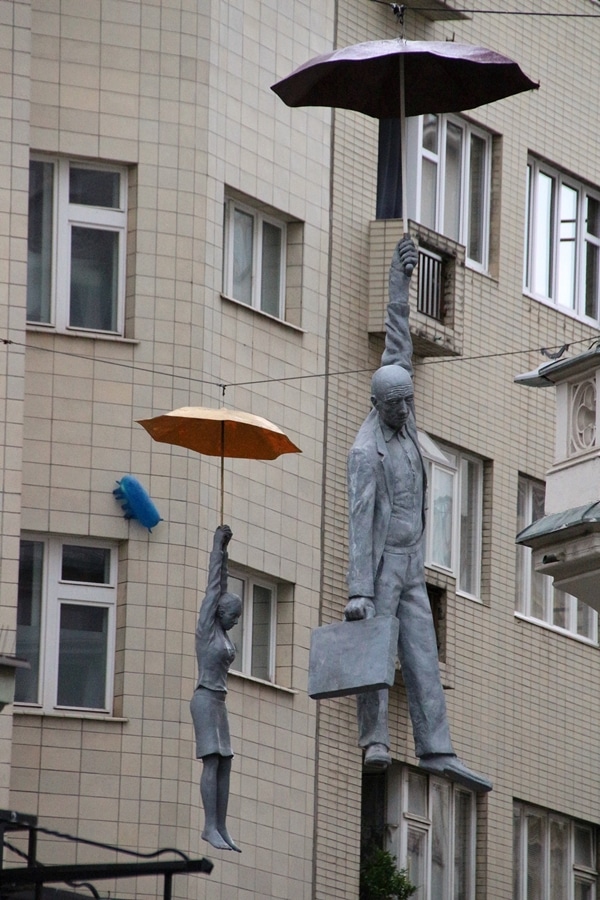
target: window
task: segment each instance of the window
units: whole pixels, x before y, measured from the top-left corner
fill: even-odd
[[[373,844],[386,847],[396,857],[399,867],[408,869],[409,880],[418,888],[414,900],[474,900],[476,867],[475,856],[476,822],[475,794],[462,787],[443,779],[427,775],[405,766],[392,765],[385,774],[363,773],[362,838],[361,851],[366,854]]]
[[[227,590],[238,595],[242,599],[243,607],[242,615],[237,625],[231,630],[230,635],[236,647],[236,657],[232,665],[233,670],[267,681],[275,681],[275,642],[277,619],[277,587],[275,583],[234,572],[230,572]]]
[[[516,611],[527,618],[597,644],[598,613],[589,606],[566,592],[554,589],[552,577],[538,572],[533,568],[531,548],[518,544],[517,549],[516,582]],[[517,531],[519,532],[543,516],[544,510],[545,487],[543,483],[520,475],[518,483],[517,522]]]
[[[30,163],[28,242],[27,318],[29,323],[51,327],[62,332],[73,330],[123,334],[125,283],[127,173],[125,169],[58,158],[33,157]]]
[[[467,260],[473,267],[485,270],[488,266],[491,177],[492,137],[489,133],[455,116],[429,114],[407,119],[407,158],[410,175],[407,186],[407,206],[410,217],[431,230],[465,246]],[[399,130],[397,120],[382,120],[380,124],[377,218],[400,217]]]
[[[566,900],[595,900],[597,879],[596,862],[597,833],[592,826],[537,808],[514,803],[514,849],[513,900]]]
[[[230,198],[226,200],[225,209],[224,294],[232,298],[277,318],[284,318],[284,302],[286,287],[286,259],[287,231],[286,223],[251,205]]]
[[[425,539],[425,564],[454,575],[457,579],[457,590],[474,598],[479,598],[481,591],[483,460],[435,442],[427,435],[420,431],[419,438],[428,477],[428,503]]]
[[[527,203],[525,269],[525,291],[538,299],[548,302],[585,320],[600,321],[600,191],[592,189],[538,160],[530,158],[527,170]]]
[[[22,538],[20,554],[17,617],[17,655],[30,661],[31,670],[17,670],[15,701],[50,711],[56,709],[82,709],[106,712],[111,710],[114,649],[117,559],[116,545],[107,542],[33,535]]]

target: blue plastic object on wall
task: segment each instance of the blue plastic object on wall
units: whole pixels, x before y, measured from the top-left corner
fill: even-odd
[[[163,520],[153,502],[145,489],[133,475],[126,475],[116,482],[118,487],[113,490],[113,494],[120,501],[126,519],[135,518],[150,531],[161,521]]]

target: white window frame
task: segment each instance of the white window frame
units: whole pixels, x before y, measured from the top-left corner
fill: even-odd
[[[442,831],[446,841],[446,856],[445,881],[443,897],[449,900],[455,897],[455,822],[456,803],[459,793],[470,804],[467,843],[467,849],[469,862],[468,883],[462,887],[467,891],[461,895],[466,900],[475,900],[476,874],[476,799],[473,792],[453,782],[410,769],[406,766],[392,765],[387,771],[387,820],[388,848],[397,859],[399,868],[408,869],[408,876],[414,885],[414,872],[411,878],[408,845],[409,831],[419,833],[423,842],[425,861],[424,872],[425,884],[415,886],[420,889],[416,896],[425,900],[441,900],[432,895],[432,848],[434,831],[439,835]],[[426,808],[421,816],[409,808],[409,779],[411,775],[426,782]],[[433,823],[433,803],[434,789],[447,792],[449,820],[442,830],[442,823]]]
[[[233,593],[238,593],[238,587],[235,580],[242,583],[242,614],[239,625],[232,631],[231,636],[237,648],[236,658],[231,666],[231,671],[275,684],[277,619],[278,587],[277,582],[261,576],[245,573],[232,567],[229,572],[229,590]],[[269,648],[268,657],[268,675],[266,679],[253,674],[253,632],[254,592],[255,588],[263,588],[270,592],[269,626],[268,631]],[[241,629],[241,643],[238,637]]]
[[[552,576],[534,572],[531,548],[524,545],[516,545],[517,561],[515,580],[515,615],[551,630],[568,636],[588,644],[598,645],[598,612],[587,607],[591,628],[590,636],[578,633],[577,626],[577,614],[580,601],[572,595],[563,591],[567,609],[567,628],[555,624],[553,620],[554,602],[554,588]],[[520,473],[519,478],[518,509],[518,532],[533,522],[533,511],[534,491],[544,491],[544,483]],[[532,584],[534,575],[540,580],[543,596],[542,600],[544,608],[543,617],[532,615]]]
[[[31,160],[54,165],[53,190],[51,273],[51,296],[49,322],[28,319],[28,325],[37,329],[52,330],[60,333],[123,335],[125,318],[127,227],[128,172],[126,167],[111,165],[98,161],[94,162],[32,153]],[[77,226],[117,233],[118,237],[118,253],[116,326],[114,330],[91,329],[70,325],[71,235],[72,228]],[[69,202],[69,177],[71,165],[75,168],[116,173],[120,175],[118,208],[97,207]]]
[[[540,819],[541,825],[541,856],[540,877],[543,900],[552,900],[550,879],[552,865],[551,854],[550,826],[553,822],[568,830],[568,840],[566,868],[563,874],[568,882],[568,893],[563,900],[574,900],[576,884],[582,884],[591,888],[590,900],[596,900],[598,875],[597,866],[597,831],[593,825],[519,802],[515,802],[513,810],[514,843],[515,855],[513,862],[514,868],[515,900],[530,900],[527,893],[528,873],[528,827],[530,818]],[[585,865],[575,859],[575,832],[577,828],[588,831],[590,835],[590,847],[592,855],[592,866]]]
[[[600,191],[570,176],[530,155],[527,167],[527,198],[524,271],[524,293],[567,314],[596,326],[600,321],[600,236],[587,232],[585,215],[588,198],[600,205]],[[572,296],[566,304],[560,294],[560,277],[567,265],[561,262],[561,245],[560,196],[563,187],[577,193],[576,214],[572,237],[565,237],[564,243],[574,243]],[[585,308],[586,254],[588,247],[593,247],[597,257],[596,268],[597,295],[594,300],[596,309],[594,315],[588,315]],[[545,219],[543,197],[540,186],[540,176],[544,176],[552,185],[550,208]],[[542,273],[536,275],[535,268],[538,261],[545,259],[547,263]],[[545,285],[540,284],[543,274]]]
[[[114,687],[116,623],[118,555],[118,543],[105,540],[31,533],[22,533],[22,540],[43,544],[41,615],[40,629],[38,697],[36,702],[15,702],[17,707],[37,708],[46,713],[62,711],[108,714],[112,713]],[[103,707],[76,707],[59,705],[57,701],[59,661],[60,615],[62,603],[107,609],[107,630],[105,692],[105,702]],[[63,544],[110,550],[109,582],[103,584],[65,581],[61,580],[62,552]]]
[[[436,200],[433,230],[445,236],[444,221],[445,217],[446,157],[446,135],[449,122],[462,131],[462,148],[460,164],[460,181],[458,202],[459,216],[458,235],[445,235],[466,247],[466,265],[478,271],[487,272],[489,265],[492,166],[492,133],[455,115],[438,114],[437,147],[433,152],[423,147],[423,136],[424,116],[408,117],[407,122],[407,141],[409,158],[416,162],[416,177],[408,180],[407,191],[409,215],[421,224],[431,227],[431,223],[425,223],[422,205],[423,165],[424,159],[436,166]],[[481,259],[475,259],[469,256],[470,197],[471,149],[472,138],[478,138],[484,142],[484,156],[481,217],[482,225]]]
[[[225,197],[225,224],[223,268],[223,291],[224,295],[264,314],[281,320],[285,319],[286,272],[287,224],[284,220],[264,211],[258,207],[231,197]],[[252,217],[253,223],[253,246],[251,304],[235,296],[234,281],[234,222],[236,209]],[[262,252],[263,226],[266,222],[281,231],[280,280],[278,310],[276,314],[263,310],[261,303],[262,279]]]
[[[483,489],[484,467],[482,459],[472,454],[452,448],[434,440],[424,432],[419,432],[419,440],[428,478],[428,508],[426,514],[425,539],[425,565],[455,577],[457,581],[457,593],[472,600],[481,601],[482,538],[483,532]],[[436,478],[441,474],[450,475],[453,482],[452,497],[451,547],[449,564],[445,565],[433,557],[435,518],[433,508]],[[475,590],[469,592],[461,583],[461,505],[464,467],[467,463],[475,466],[476,474],[476,494],[474,504],[475,508],[470,511],[470,518],[476,538],[476,544],[469,556]]]

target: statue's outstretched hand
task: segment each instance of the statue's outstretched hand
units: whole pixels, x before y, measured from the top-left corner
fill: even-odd
[[[344,613],[344,618],[349,621],[375,617],[375,607],[371,599],[367,597],[355,597],[350,599],[345,608]]]
[[[214,547],[225,551],[232,537],[232,531],[229,525],[221,525],[216,528],[214,539]]]
[[[396,249],[393,262],[397,263],[406,276],[410,277],[418,262],[418,252],[413,240],[406,234],[399,242]]]

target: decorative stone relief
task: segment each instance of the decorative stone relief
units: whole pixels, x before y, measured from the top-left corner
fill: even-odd
[[[596,444],[596,386],[595,379],[589,379],[572,386],[571,401],[571,415],[570,432],[569,455],[573,455],[593,449]]]

